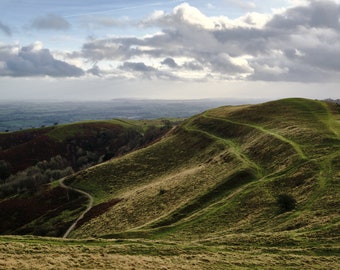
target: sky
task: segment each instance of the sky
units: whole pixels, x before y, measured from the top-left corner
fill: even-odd
[[[289,97],[323,98],[340,98],[340,0],[227,0],[193,1],[127,0],[123,1],[99,0],[0,0],[0,100],[52,99],[57,100],[107,100],[117,98],[176,99],[219,98],[241,98],[274,99]]]

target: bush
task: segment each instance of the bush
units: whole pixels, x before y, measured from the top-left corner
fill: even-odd
[[[0,180],[2,180],[2,182],[6,182],[4,181],[11,175],[10,166],[6,161],[2,160],[0,160]]]
[[[66,160],[59,156],[55,156],[49,161],[44,161],[38,162],[36,166],[32,166],[11,176],[7,178],[6,183],[0,185],[0,199],[10,195],[22,193],[27,191],[34,192],[38,190],[40,186],[50,182],[56,180],[74,173],[72,167],[68,166]]]
[[[162,195],[166,193],[166,190],[162,188],[159,190],[159,195]]]
[[[296,205],[296,201],[294,197],[292,195],[288,194],[281,194],[277,196],[277,200],[276,201],[279,208],[279,212],[282,213],[284,213],[292,210],[295,209]]]

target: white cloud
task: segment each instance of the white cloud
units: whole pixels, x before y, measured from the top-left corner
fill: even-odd
[[[96,61],[107,60],[133,62],[137,57],[140,63],[149,63],[147,68],[134,69],[137,73],[150,73],[151,67],[154,75],[160,68],[183,79],[194,77],[189,75],[190,71],[195,71],[195,78],[203,79],[209,77],[227,80],[233,79],[299,81],[340,80],[340,66],[335,59],[340,59],[340,48],[339,6],[330,1],[314,1],[306,5],[292,7],[280,13],[274,14],[266,14],[250,13],[233,21],[225,17],[209,17],[188,4],[181,4],[169,13],[158,11],[142,23],[144,27],[151,26],[158,26],[163,30],[159,33],[140,38],[134,37],[121,37],[89,41],[83,47],[82,55]],[[193,59],[183,64],[175,59]]]
[[[37,76],[66,77],[76,77],[81,76],[85,73],[79,68],[62,61],[56,60],[48,49],[44,49],[41,42],[36,42],[28,46],[20,47],[18,45],[6,46],[0,45],[0,61],[2,64],[0,68],[0,76],[24,77]]]
[[[176,80],[209,80],[246,80],[314,82],[321,81],[340,81],[340,65],[337,60],[340,59],[340,5],[333,1],[317,0],[300,5],[295,5],[272,14],[248,13],[241,17],[232,20],[225,16],[208,16],[196,8],[186,3],[181,4],[169,12],[156,11],[137,25],[146,30],[151,29],[156,32],[142,36],[116,36],[98,39],[92,38],[83,44],[81,51],[71,53],[59,52],[51,52],[38,43],[21,48],[14,46],[0,48],[0,58],[2,75],[13,76],[30,76],[28,65],[33,65],[31,75],[68,76],[80,76],[86,74],[81,71],[86,69],[88,74],[106,77],[146,78],[150,79],[161,78]],[[103,17],[101,21],[96,21],[97,26],[111,27],[116,23],[115,19]],[[65,67],[64,74],[58,67]],[[15,49],[19,51],[16,54],[10,51]],[[231,1],[235,4],[243,1]],[[37,65],[40,59],[42,65]]]

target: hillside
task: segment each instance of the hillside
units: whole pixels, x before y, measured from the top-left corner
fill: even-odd
[[[60,125],[44,128],[27,130],[9,133],[0,133],[0,217],[2,221],[0,225],[0,234],[33,234],[38,235],[61,236],[70,225],[80,214],[86,203],[86,196],[63,188],[58,186],[58,182],[50,185],[53,181],[114,157],[119,156],[149,144],[163,136],[171,127],[170,121],[160,120],[143,121],[127,120],[93,121],[83,122],[66,125]]]
[[[40,161],[48,160],[60,154],[76,170],[81,168],[98,162],[101,156],[105,154],[103,158],[108,159],[114,156],[125,153],[136,147],[144,143],[148,143],[152,140],[163,134],[166,130],[160,130],[151,135],[155,137],[143,138],[143,135],[151,128],[157,128],[165,127],[161,120],[147,120],[143,121],[121,120],[109,120],[105,121],[94,121],[82,122],[64,125],[57,125],[49,127],[33,129],[7,133],[0,133],[0,160],[5,161],[8,165],[9,169],[12,174],[34,165]]]
[[[340,144],[339,135],[339,108],[322,102],[300,99],[287,99],[258,105],[231,107],[223,107],[205,112],[188,120],[161,141],[148,147],[74,175],[68,179],[67,183],[94,195],[96,206],[83,223],[70,235],[74,237],[141,237],[169,239],[223,239],[225,235],[237,233],[270,233],[288,231],[310,238],[314,237],[333,238],[339,233],[339,201],[337,197],[339,189]],[[117,204],[97,213],[95,212],[112,200],[120,200]]]
[[[103,255],[103,264],[116,260],[115,268],[130,269],[132,261],[137,269],[159,269],[155,265],[170,269],[238,269],[242,267],[268,269],[337,269],[340,265],[339,257],[340,213],[339,187],[340,179],[340,105],[305,99],[285,99],[257,105],[228,106],[210,110],[186,120],[160,140],[146,147],[78,172],[66,178],[66,184],[89,193],[94,197],[94,205],[68,237],[81,239],[71,243],[66,241],[64,247],[59,247],[60,243],[50,239],[48,243],[64,250],[74,250],[84,261],[87,253],[117,255],[109,258]],[[42,240],[2,238],[15,251],[20,242],[24,246],[38,249],[47,244]],[[102,239],[87,243],[84,239],[98,238]],[[176,268],[176,262],[180,262],[181,268]],[[12,256],[13,261],[19,256]],[[141,261],[136,261],[138,255]]]

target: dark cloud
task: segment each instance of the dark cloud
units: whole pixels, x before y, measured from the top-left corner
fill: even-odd
[[[48,15],[40,17],[34,19],[31,25],[31,27],[32,27],[39,30],[67,30],[71,27],[70,26],[69,22],[67,21],[62,17],[58,15],[54,14],[48,14]]]
[[[129,71],[145,72],[152,72],[156,70],[156,69],[150,66],[148,66],[141,62],[126,62],[119,68],[121,69]]]
[[[129,43],[129,39],[124,40],[125,45],[118,40],[120,39],[105,39],[103,40],[92,40],[84,44],[82,48],[82,56],[86,58],[90,59],[94,61],[98,61],[106,59],[115,60],[122,60],[127,59],[131,56],[137,54],[135,50],[130,48]],[[130,42],[133,44],[134,42]],[[138,39],[133,39],[136,40]]]
[[[163,65],[165,65],[171,68],[178,68],[178,66],[174,59],[170,58],[168,58],[164,59],[161,63]]]
[[[10,27],[4,24],[0,21],[0,30],[8,36],[11,36],[12,35],[12,31],[11,31]]]
[[[262,42],[262,47],[250,62],[250,66],[255,70],[249,79],[262,80],[312,82],[316,82],[339,81],[340,69],[340,65],[338,59],[340,59],[340,29],[339,24],[340,10],[340,6],[332,1],[310,1],[309,5],[290,8],[281,14],[275,15],[265,26],[261,31],[264,42]],[[256,41],[256,39],[251,39],[251,41]]]
[[[339,5],[332,1],[311,1],[308,6],[304,6],[291,8],[282,14],[275,15],[271,21],[266,26],[277,29],[296,29],[301,26],[305,27],[326,28],[330,28],[339,29],[339,16],[340,14]]]
[[[92,65],[94,66],[92,68],[87,70],[87,73],[90,74],[101,77],[103,73],[101,69],[96,65]]]
[[[139,73],[142,78],[147,79],[154,79],[173,80],[181,80],[181,78],[175,75],[170,72],[160,70],[151,66],[149,66],[142,62],[125,62],[118,68],[121,70],[131,74],[138,73]],[[129,77],[126,73],[124,77]]]
[[[15,77],[34,76],[41,76],[64,77],[78,77],[84,75],[84,71],[79,68],[62,61],[57,60],[53,57],[48,49],[43,49],[40,44],[34,44],[22,48],[6,46],[7,47],[0,47],[0,62],[4,62],[0,67],[0,76],[11,76]]]

